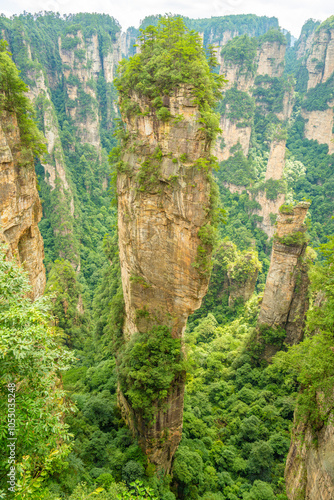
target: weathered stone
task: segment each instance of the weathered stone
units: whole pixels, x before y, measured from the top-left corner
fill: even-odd
[[[2,153],[0,160],[0,240],[8,245],[7,250],[9,258],[16,258],[22,263],[29,274],[32,290],[31,297],[35,299],[43,294],[45,283],[45,271],[43,263],[44,253],[43,241],[37,224],[41,220],[42,209],[38,194],[36,176],[32,160],[29,165],[20,166],[19,162],[21,158],[19,129],[15,115],[3,112],[0,121],[0,145]]]
[[[225,75],[228,80],[226,88],[230,88],[234,86],[239,90],[252,95],[255,80],[258,75],[267,75],[271,77],[279,77],[283,75],[286,46],[277,42],[266,42],[258,48],[254,63],[256,70],[252,73],[246,71],[240,64],[229,61],[220,60],[220,73]],[[220,124],[223,133],[218,137],[214,152],[220,162],[226,160],[231,156],[230,149],[239,142],[245,156],[248,156],[251,133],[251,126],[244,127],[229,118],[227,109],[226,113],[221,117]],[[285,198],[284,194],[279,194],[275,200],[267,199],[265,190],[259,192],[254,196],[251,192],[247,193],[260,204],[260,208],[253,211],[262,219],[256,222],[257,226],[271,238],[275,231],[272,215],[276,215]],[[270,148],[265,180],[271,179],[282,180],[285,163],[285,139],[277,140],[273,139]],[[281,121],[289,120],[292,112],[294,101],[292,89],[284,93],[282,111],[276,113],[277,118]],[[240,193],[246,189],[244,186],[235,186],[229,182],[224,184],[232,193],[236,192]],[[256,104],[260,106],[261,102]]]
[[[318,110],[312,111],[301,110],[301,114],[305,121],[305,126],[304,133],[306,139],[318,141],[321,144],[327,144],[329,148],[328,154],[334,153],[334,136],[333,132],[334,122],[334,101],[329,103],[330,108],[322,111]]]
[[[295,425],[292,436],[292,442],[287,459],[285,471],[286,490],[289,500],[332,500],[334,497],[334,456],[333,452],[334,444],[334,435],[333,414],[328,423],[319,430],[312,430],[311,425],[305,422]]]
[[[288,236],[292,238],[296,233],[301,234],[305,233],[306,229],[304,222],[309,205],[307,202],[301,202],[288,213],[280,213],[277,219],[277,231],[272,250],[271,261],[258,320],[258,326],[281,327],[285,329],[287,333],[285,341],[290,344],[295,344],[302,341],[305,316],[308,306],[307,292],[308,286],[307,267],[304,258],[307,243],[298,241],[287,244],[281,239]],[[277,346],[267,345],[263,355],[265,360],[270,361],[273,354],[278,350]]]
[[[173,116],[182,115],[184,120],[178,122],[171,119],[166,122],[158,120],[149,100],[132,95],[133,102],[137,102],[143,112],[149,110],[146,116],[124,117],[130,137],[122,156],[123,161],[127,163],[128,173],[119,173],[117,182],[119,250],[126,316],[123,334],[127,340],[137,331],[146,331],[155,325],[160,324],[169,326],[173,338],[182,338],[188,316],[201,305],[201,301],[207,290],[209,277],[196,266],[198,248],[201,243],[198,233],[200,228],[209,222],[208,210],[210,206],[210,181],[206,170],[193,165],[210,152],[201,127],[199,111],[191,96],[191,89],[184,87],[164,102]],[[151,462],[168,472],[175,451],[181,438],[182,424],[184,380],[180,378],[173,382],[166,400],[168,411],[159,410],[151,426],[144,422],[139,413],[132,410],[127,400],[120,394],[120,403],[131,428],[137,432],[142,447]],[[161,157],[154,169],[153,180],[144,185],[139,182],[138,176],[145,161],[150,162],[157,146],[161,152]],[[139,320],[136,314],[138,310],[144,310],[148,313]]]

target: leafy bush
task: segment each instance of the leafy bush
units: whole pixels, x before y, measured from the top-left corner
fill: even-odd
[[[160,108],[158,112],[161,119],[167,120],[169,116],[167,108],[161,107],[161,96],[170,95],[178,88],[185,85],[189,87],[198,105],[208,138],[211,142],[219,129],[219,121],[212,108],[220,98],[220,90],[224,82],[224,78],[212,72],[207,62],[199,35],[193,31],[188,31],[181,17],[161,17],[158,22],[157,27],[149,26],[141,32],[139,38],[142,50],[127,61],[123,60],[118,67],[119,75],[115,82],[120,98],[120,108],[125,113],[131,101],[131,94],[135,92],[149,98],[153,105]]]
[[[47,152],[44,139],[37,127],[35,121],[35,112],[26,94],[28,88],[19,76],[19,72],[11,58],[10,54],[7,50],[8,44],[2,40],[0,42],[0,113],[6,112],[15,114],[17,118],[20,131],[20,141],[22,146],[25,147],[28,153],[29,164],[32,165],[34,157]]]
[[[123,352],[120,355],[119,376],[120,386],[123,393],[129,400],[133,409],[142,414],[143,418],[150,420],[153,416],[158,407],[162,406],[167,396],[171,383],[183,374],[184,368],[182,360],[181,345],[181,340],[172,338],[168,327],[164,326],[157,326],[145,333],[138,333],[134,335],[124,348]]]
[[[0,249],[0,389],[1,428],[0,441],[2,450],[6,450],[8,442],[7,407],[8,396],[11,395],[15,405],[15,439],[17,478],[17,489],[24,498],[29,498],[41,488],[44,480],[54,470],[60,470],[66,456],[70,452],[68,426],[64,422],[64,415],[75,408],[65,398],[65,394],[59,382],[60,372],[66,370],[75,357],[63,347],[54,329],[51,325],[50,301],[42,297],[33,303],[27,296],[31,290],[27,274],[13,261],[8,261],[2,247]],[[4,453],[0,460],[3,472],[9,470],[8,455]],[[1,478],[0,486],[7,487],[6,475]]]
[[[238,65],[245,73],[249,73],[254,74],[256,70],[256,64],[255,62],[257,50],[257,42],[256,38],[251,38],[246,34],[238,37],[235,37],[231,40],[223,47],[221,51],[221,55],[224,59],[224,61],[232,62],[234,64]]]

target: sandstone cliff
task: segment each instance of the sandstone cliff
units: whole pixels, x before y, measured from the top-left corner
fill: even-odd
[[[37,224],[41,220],[42,209],[38,194],[34,164],[31,160],[25,161],[24,154],[20,146],[20,134],[15,114],[3,112],[0,119],[0,240],[8,244],[8,255],[11,259],[16,257],[29,273],[30,280],[32,287],[32,298],[35,299],[43,294],[45,283],[45,271],[43,263],[44,253],[43,241]]]
[[[259,187],[255,194],[247,191],[250,197],[257,202],[259,206],[253,213],[260,217],[255,223],[271,238],[274,233],[273,216],[276,215],[285,198],[281,187],[275,199],[266,196],[265,181],[277,181],[277,185],[282,181],[285,162],[286,133],[282,133],[291,115],[294,101],[292,85],[284,79],[283,75],[286,46],[284,39],[272,40],[259,40],[241,37],[239,43],[232,40],[233,50],[228,51],[229,44],[226,45],[220,65],[220,73],[225,74],[229,81],[225,93],[220,123],[223,133],[218,139],[215,148],[215,154],[220,162],[227,160],[233,155],[233,148],[240,144],[243,154],[249,158],[250,152],[250,144],[252,143],[251,157],[257,154],[256,147],[262,148],[265,140],[269,147],[269,154],[266,172],[260,181],[265,185]],[[271,114],[275,116],[271,125],[262,125],[263,142],[257,146],[254,130],[255,122],[260,114],[264,116]],[[281,88],[279,97],[274,106],[266,96],[272,87],[277,89]],[[233,180],[223,183],[232,193],[247,190],[246,186],[233,186]],[[241,47],[243,43],[245,51],[249,51],[249,59],[244,59]],[[273,128],[269,131],[263,130],[263,126]],[[251,183],[258,182],[258,178],[252,178]],[[240,56],[235,55],[239,50]]]
[[[262,357],[268,361],[279,348],[275,341],[270,344],[270,336],[263,334],[268,328],[285,329],[286,336],[283,340],[288,344],[295,344],[302,341],[305,316],[308,306],[308,300],[307,296],[308,286],[307,265],[305,257],[306,244],[305,235],[306,228],[304,221],[310,204],[306,202],[302,202],[290,209],[283,206],[277,220],[277,230],[274,240],[270,266],[267,278],[257,326],[260,330],[260,338],[264,339],[265,348]]]
[[[307,89],[309,91],[306,95],[306,100],[301,111],[301,115],[305,120],[305,129],[304,133],[306,138],[311,140],[315,140],[322,144],[327,144],[329,148],[329,154],[334,153],[334,135],[333,131],[334,121],[334,104],[332,88],[333,88],[334,60],[334,29],[329,19],[323,23],[309,36],[307,44],[309,48],[304,58],[304,63],[306,67],[308,76]],[[326,104],[323,102],[325,93],[327,96]]]
[[[292,442],[286,462],[285,477],[287,489],[287,493],[289,500],[332,500],[334,497],[334,459],[333,455],[334,435],[333,416],[331,416],[328,423],[319,430],[315,432],[308,423],[301,423],[294,429],[292,437]]]
[[[206,157],[209,153],[203,132],[201,128],[199,111],[191,96],[191,89],[183,86],[172,96],[164,99],[164,106],[168,107],[172,116],[183,116],[181,121],[171,119],[167,122],[157,119],[156,114],[149,101],[132,94],[132,101],[137,103],[145,116],[124,117],[130,137],[121,158],[126,167],[126,173],[119,173],[117,182],[119,250],[126,316],[123,335],[127,341],[138,331],[144,332],[156,325],[167,325],[173,338],[182,338],[188,316],[200,306],[202,298],[207,291],[209,276],[203,266],[210,255],[210,249],[201,238],[199,231],[209,224],[211,182],[207,172],[196,161]],[[137,430],[140,442],[150,462],[168,471],[175,451],[181,438],[182,424],[184,380],[179,378],[171,384],[165,403],[167,409],[158,411],[155,420],[149,425],[142,417],[139,411],[132,411],[124,395],[119,396],[129,424]],[[203,262],[198,252],[207,252]]]

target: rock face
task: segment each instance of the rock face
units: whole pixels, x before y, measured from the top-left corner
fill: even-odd
[[[272,249],[271,261],[258,320],[258,326],[280,327],[286,329],[286,337],[285,342],[292,345],[302,341],[305,315],[308,308],[307,292],[308,286],[307,265],[304,258],[306,247],[304,235],[306,228],[304,222],[309,206],[308,202],[301,202],[292,209],[280,214],[277,219],[277,231]],[[273,345],[266,345],[263,356],[268,362],[279,348]]]
[[[304,134],[306,139],[318,141],[321,144],[327,144],[329,148],[328,153],[331,154],[334,152],[334,141],[333,143],[334,136],[333,132],[334,120],[334,112],[333,108],[334,104],[334,101],[329,103],[329,108],[323,111],[319,110],[311,111],[302,110],[301,114],[305,120],[305,127]]]
[[[308,38],[308,51],[304,61],[308,74],[307,91],[319,85],[319,101],[321,101],[321,93],[325,84],[329,85],[328,79],[333,78],[334,66],[334,30],[327,27],[325,22]],[[334,100],[328,100],[326,108],[316,109],[317,103],[314,104],[315,108],[311,110],[302,109],[301,114],[305,121],[305,129],[304,134],[306,139],[318,141],[321,144],[327,144],[329,148],[329,154],[334,153],[334,134],[333,130],[334,122]]]
[[[306,66],[309,74],[308,86],[308,90],[320,83],[324,83],[332,74],[334,70],[334,29],[326,29],[321,27],[314,35],[312,46],[306,62]]]
[[[312,430],[310,425],[306,423],[302,423],[297,426],[293,432],[292,442],[286,462],[285,477],[287,489],[287,493],[289,500],[332,500],[334,497],[334,458],[333,454],[334,440],[334,436],[333,415],[329,423],[316,432]]]
[[[45,271],[43,263],[44,253],[43,241],[37,224],[41,220],[42,209],[37,190],[35,170],[33,162],[23,164],[23,158],[20,149],[20,138],[18,125],[15,115],[3,112],[0,121],[0,240],[8,244],[8,255],[11,259],[16,257],[25,267],[29,274],[32,290],[31,296],[33,300],[42,295],[45,285]]]
[[[284,62],[286,45],[277,41],[266,42],[258,44],[253,61],[253,71],[248,70],[241,56],[239,62],[220,59],[220,73],[225,75],[228,80],[226,94],[227,102],[220,120],[220,126],[223,131],[222,136],[218,138],[214,153],[220,161],[225,161],[232,155],[233,147],[240,143],[243,154],[247,157],[250,152],[251,136],[254,144],[254,135],[252,131],[255,113],[260,113],[264,116],[271,112],[275,114],[278,120],[276,132],[272,134],[267,167],[264,180],[282,181],[285,162],[285,152],[286,140],[282,138],[286,135],[280,133],[284,128],[291,115],[294,101],[292,86],[285,82],[281,98],[281,105],[271,110],[262,98],[263,94],[273,85],[283,81]],[[285,198],[283,194],[279,193],[275,200],[267,198],[264,186],[256,195],[249,194],[260,206],[253,211],[260,217],[255,223],[271,238],[275,231],[272,215],[276,215]],[[239,113],[233,106],[234,95],[231,102],[227,100],[229,92],[235,92],[239,108],[245,108],[253,102],[253,116],[240,114],[239,119],[234,117]],[[224,184],[232,193],[247,190],[247,186],[235,186],[229,182]]]
[[[209,174],[195,163],[209,154],[209,148],[199,122],[200,115],[191,95],[191,89],[185,87],[163,102],[173,116],[184,116],[182,121],[170,120],[166,122],[158,120],[150,102],[132,94],[132,100],[138,104],[142,112],[149,110],[146,116],[124,117],[130,137],[122,156],[127,172],[117,174],[119,253],[126,314],[124,329],[125,341],[129,340],[134,333],[147,331],[155,325],[167,325],[173,338],[182,338],[188,316],[201,305],[201,301],[207,290],[209,277],[201,268],[198,258],[199,247],[205,248],[198,231],[209,223],[210,195],[211,188]],[[132,428],[136,430],[142,447],[150,461],[166,471],[170,469],[171,461],[181,437],[182,425],[184,380],[175,380],[170,388],[166,402],[168,410],[159,410],[155,422],[149,427],[138,413],[133,411],[123,395],[119,396],[121,405]],[[166,428],[169,433],[166,440],[161,439]],[[145,310],[145,316],[140,318],[138,312]],[[207,248],[207,258],[211,256],[211,250]]]

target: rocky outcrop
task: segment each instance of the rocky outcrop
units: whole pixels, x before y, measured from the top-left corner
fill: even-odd
[[[308,75],[308,81],[307,90],[313,89],[319,85],[313,92],[320,94],[318,99],[316,94],[311,97],[311,101],[306,109],[302,108],[301,115],[305,121],[305,129],[304,134],[307,139],[317,141],[321,144],[327,144],[329,148],[329,154],[334,153],[334,135],[333,131],[334,123],[334,101],[329,99],[334,95],[331,95],[330,90],[332,83],[334,68],[334,29],[327,26],[331,25],[330,18],[317,28],[312,39],[312,44],[305,62]],[[323,102],[325,92],[329,98],[325,107]],[[320,104],[317,110],[318,100]],[[307,100],[309,94],[306,97]]]
[[[286,45],[277,41],[266,41],[258,44],[254,58],[253,71],[246,71],[242,56],[239,62],[221,60],[220,73],[224,74],[228,80],[226,95],[233,91],[238,103],[239,108],[249,110],[251,101],[253,101],[254,109],[261,108],[261,115],[270,112],[262,98],[263,94],[271,85],[275,85],[278,79],[282,79],[284,68],[284,61]],[[230,107],[233,102],[233,95],[231,104],[227,101],[220,121],[220,125],[223,132],[218,138],[214,153],[220,162],[226,160],[231,156],[231,148],[239,143],[245,157],[249,154],[253,118],[240,112],[240,119],[231,119]],[[270,133],[273,137],[270,146],[269,157],[265,177],[265,181],[271,180],[278,181],[282,180],[285,163],[285,150],[286,140],[282,138],[286,135],[281,133],[285,122],[291,117],[294,101],[294,96],[292,85],[285,84],[286,89],[282,95],[282,102],[279,110],[274,111],[279,121],[276,132]],[[285,198],[284,194],[279,193],[275,199],[267,198],[265,187],[256,194],[248,193],[259,204],[259,208],[254,211],[259,217],[255,224],[271,238],[275,232],[274,223],[274,217],[277,213]],[[233,183],[225,182],[225,186],[229,188],[231,192],[240,192],[240,187],[235,187]],[[234,116],[238,115],[238,109],[233,109]]]
[[[256,210],[256,214],[262,218],[262,220],[257,222],[257,226],[263,230],[270,238],[274,236],[275,231],[274,220],[274,216],[278,215],[279,208],[284,202],[285,198],[285,194],[279,192],[275,199],[268,199],[264,189],[256,194],[255,199],[259,204],[260,208]],[[270,151],[265,176],[265,181],[271,180],[278,181],[282,180],[285,163],[286,140],[273,140],[270,146]]]
[[[60,36],[58,40],[59,46],[59,52],[64,69],[64,75],[67,80],[66,89],[71,105],[67,107],[67,111],[73,120],[77,123],[78,129],[82,142],[92,144],[95,148],[100,148],[99,122],[99,118],[97,106],[97,97],[95,89],[90,83],[92,79],[96,81],[98,74],[101,69],[101,64],[99,52],[98,37],[94,33],[89,40],[84,40],[82,33],[79,29],[75,36],[80,41],[74,49],[69,49],[65,48]],[[83,109],[76,105],[72,106],[72,102],[79,100],[79,95],[80,91],[90,97],[85,97],[87,104],[87,109],[82,113]],[[65,42],[74,38],[74,34],[68,34],[65,38]],[[74,79],[78,78],[78,83]]]
[[[216,301],[220,300],[225,306],[226,302],[229,307],[233,308],[236,302],[246,302],[250,299],[254,292],[258,274],[262,267],[256,251],[252,249],[245,251],[239,251],[234,243],[228,240],[224,240],[217,250],[214,255],[214,263],[212,276],[214,281],[210,283],[214,289],[217,290]]]
[[[8,257],[18,259],[28,272],[32,288],[31,296],[33,300],[42,295],[45,285],[45,271],[43,263],[44,253],[43,241],[37,224],[41,220],[42,210],[37,188],[37,184],[33,160],[25,161],[24,152],[20,146],[20,136],[16,116],[3,112],[0,119],[0,240],[8,245],[7,249]]]
[[[199,307],[208,286],[209,274],[205,268],[211,253],[211,247],[207,246],[199,230],[211,226],[209,217],[211,182],[207,171],[195,162],[208,156],[209,151],[201,125],[199,111],[191,96],[191,88],[182,87],[172,97],[163,99],[172,116],[183,116],[181,121],[171,119],[167,122],[157,119],[156,113],[149,100],[132,95],[132,101],[138,104],[144,116],[123,117],[130,137],[122,154],[124,173],[119,173],[117,182],[119,251],[125,306],[124,338],[126,342],[137,332],[144,332],[157,325],[167,325],[173,338],[182,338],[188,316]],[[170,469],[172,457],[181,438],[182,424],[184,380],[179,378],[172,383],[165,402],[166,409],[158,411],[154,422],[146,423],[138,411],[133,410],[123,394],[120,395],[120,402],[128,422],[137,433],[142,447],[150,461],[166,471]]]
[[[306,202],[301,202],[293,208],[282,208],[277,220],[277,230],[274,241],[270,264],[258,321],[258,327],[263,330],[267,328],[282,329],[286,330],[286,337],[284,341],[289,344],[295,344],[302,341],[305,316],[308,306],[307,292],[308,288],[307,263],[305,258],[306,242],[305,236],[306,228],[304,221],[310,204]],[[268,361],[280,347],[267,343],[262,357]]]
[[[228,289],[229,293],[228,302],[229,307],[233,307],[236,302],[241,300],[244,303],[250,299],[254,292],[258,274],[261,269],[261,264],[253,250],[244,252],[237,255],[235,261],[230,263],[227,270],[228,284]]]
[[[329,108],[325,110],[321,111],[322,110],[307,111],[304,109],[301,110],[301,114],[305,121],[305,126],[304,133],[306,139],[318,141],[321,144],[327,144],[329,148],[328,153],[330,154],[334,153],[334,136],[333,132],[334,122],[334,101],[329,103]]]
[[[307,90],[311,89],[320,83],[325,83],[329,77],[333,74],[334,68],[334,29],[327,29],[321,25],[315,33],[313,40],[312,47],[309,55],[307,58],[306,65],[309,75]]]
[[[285,140],[275,140],[271,143],[269,156],[265,176],[265,180],[273,179],[274,180],[278,180],[282,179],[285,162],[285,158],[286,142]]]
[[[286,49],[286,45],[284,45],[278,42],[265,42],[258,48],[257,55],[257,75],[267,75],[271,77],[280,77],[283,75],[284,67],[284,61]]]
[[[230,154],[230,149],[238,143],[240,143],[243,152],[246,157],[248,155],[251,132],[251,126],[243,127],[238,127],[238,124],[230,120],[225,114],[220,117],[220,127],[223,132],[219,135],[214,149],[214,153],[217,158],[219,162],[223,161],[229,158]]]
[[[277,195],[276,199],[272,200],[267,198],[266,192],[263,190],[255,195],[255,200],[259,203],[260,207],[254,211],[261,219],[256,222],[256,225],[266,233],[269,238],[273,237],[275,233],[275,219],[278,213],[279,207],[284,203],[285,199],[285,195],[281,193]]]
[[[312,430],[311,424],[306,423],[301,423],[294,429],[292,437],[292,442],[287,459],[285,471],[286,490],[289,500],[332,500],[334,497],[334,458],[333,454],[334,440],[334,428],[333,415],[327,424],[317,431]]]

